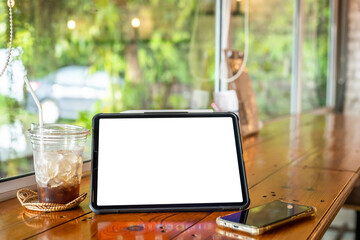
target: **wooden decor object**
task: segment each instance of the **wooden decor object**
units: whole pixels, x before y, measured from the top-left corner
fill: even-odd
[[[228,82],[228,88],[235,90],[237,95],[239,106],[240,130],[242,136],[247,136],[256,133],[260,130],[262,125],[259,119],[258,110],[257,108],[255,94],[252,87],[251,81],[246,68],[245,68],[244,72],[236,79],[232,82]],[[241,66],[243,60],[244,54],[236,50],[224,49],[225,53],[226,61],[228,72],[228,77],[234,76],[238,71]]]

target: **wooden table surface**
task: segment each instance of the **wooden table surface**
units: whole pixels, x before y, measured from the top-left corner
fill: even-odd
[[[55,239],[67,238],[72,239],[132,239],[136,240],[149,239],[302,239],[320,239],[327,229],[348,196],[359,176],[360,156],[360,117],[336,115],[327,111],[283,118],[266,124],[258,135],[253,136],[243,139],[244,156],[249,188],[251,203],[250,207],[255,206],[279,199],[290,202],[314,206],[317,208],[316,216],[269,232],[259,237],[253,237],[245,234],[233,232],[217,227],[215,221],[216,217],[231,213],[227,212],[143,213],[95,215],[89,208],[89,197],[77,208],[63,212],[49,213],[43,213],[31,212],[21,207],[17,199],[8,200],[0,203],[0,239],[22,239],[26,238]],[[90,185],[90,176],[85,176],[82,181],[81,192],[89,193]]]

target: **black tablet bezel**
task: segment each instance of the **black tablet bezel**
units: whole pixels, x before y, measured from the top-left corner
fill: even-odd
[[[91,175],[90,204],[91,210],[97,214],[104,213],[144,212],[183,211],[212,211],[235,210],[241,210],[247,208],[250,203],[247,184],[245,168],[244,164],[238,118],[236,114],[228,112],[200,113],[176,112],[147,112],[143,113],[102,113],[98,114],[93,117],[92,132],[92,154]],[[243,202],[211,203],[207,203],[195,204],[191,203],[187,204],[163,204],[141,205],[125,205],[103,206],[96,205],[97,203],[98,157],[99,123],[100,119],[113,118],[188,118],[190,117],[228,117],[232,118],[236,146],[237,152]],[[225,193],[219,192],[220,195]]]

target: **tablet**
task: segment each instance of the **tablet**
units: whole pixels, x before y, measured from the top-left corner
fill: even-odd
[[[249,204],[249,199],[239,130],[238,117],[232,113],[203,113],[169,112],[153,113],[138,113],[98,114],[93,117],[91,186],[90,201],[90,208],[96,213],[146,212],[163,211],[191,211],[234,210],[245,209]]]

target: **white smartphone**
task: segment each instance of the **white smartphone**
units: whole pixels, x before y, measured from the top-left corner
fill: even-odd
[[[216,223],[220,226],[246,232],[252,235],[259,235],[265,232],[289,222],[315,215],[316,209],[310,206],[288,203],[281,201],[273,201],[273,202],[238,212],[228,215],[216,218]]]

